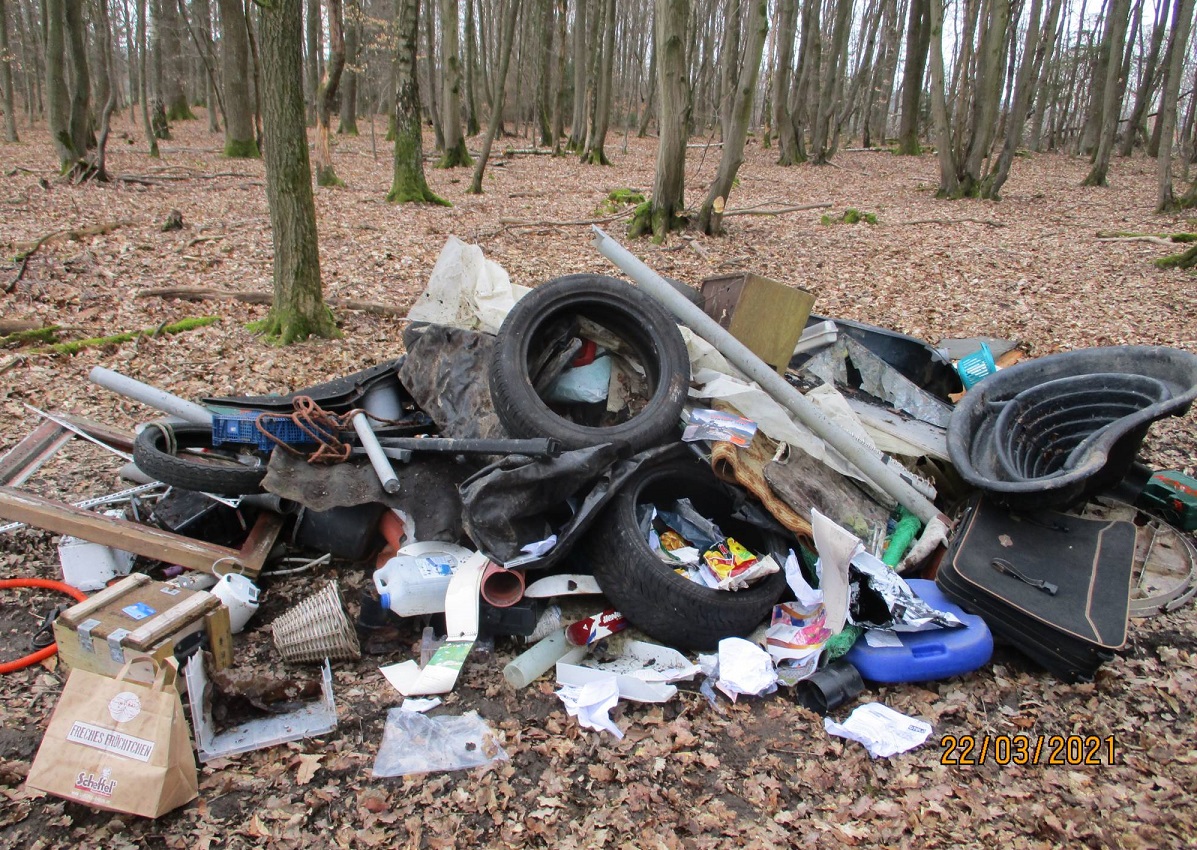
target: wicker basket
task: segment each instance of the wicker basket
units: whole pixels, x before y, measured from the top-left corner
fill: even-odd
[[[275,646],[286,662],[318,662],[326,659],[359,659],[362,655],[355,630],[344,609],[336,582],[331,582],[322,590],[278,617],[272,627]]]

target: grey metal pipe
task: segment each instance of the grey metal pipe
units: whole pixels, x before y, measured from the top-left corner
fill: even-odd
[[[112,391],[194,424],[211,425],[212,413],[207,408],[112,370],[96,366],[88,373],[91,381]]]
[[[353,426],[379,478],[385,492],[389,494],[396,494],[400,488],[400,484],[392,466],[370,425],[365,413],[359,413],[352,417]]]
[[[667,307],[675,317],[716,348],[729,361],[792,413],[796,419],[837,450],[880,488],[926,523],[942,515],[935,505],[886,464],[883,458],[830,421],[818,408],[700,308],[679,294],[664,279],[597,226],[592,226],[597,250],[625,273],[643,289]]]

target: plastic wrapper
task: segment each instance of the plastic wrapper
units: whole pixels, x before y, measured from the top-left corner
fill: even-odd
[[[849,621],[859,626],[909,632],[945,627],[955,628],[965,626],[955,615],[932,608],[919,598],[904,580],[891,568],[874,556],[866,552],[859,552],[850,561]]]
[[[490,727],[474,711],[460,716],[429,717],[399,708],[389,709],[383,736],[373,768],[373,777],[378,778],[483,767],[497,761],[506,761],[508,756]]]

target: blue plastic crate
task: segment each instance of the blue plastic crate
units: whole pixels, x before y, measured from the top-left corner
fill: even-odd
[[[233,412],[212,414],[212,445],[216,446],[226,443],[253,445],[263,452],[270,452],[277,445],[261,432],[257,426],[257,421],[261,416],[262,425],[272,434],[288,445],[297,446],[308,446],[315,445],[316,441],[303,431],[288,417],[275,415],[253,410],[246,410]]]

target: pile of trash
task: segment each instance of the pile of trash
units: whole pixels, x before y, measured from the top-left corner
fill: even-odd
[[[938,347],[879,328],[813,315],[810,294],[747,274],[707,280],[700,291],[660,277],[596,228],[596,248],[634,281],[577,273],[526,290],[474,247],[451,238],[408,320],[403,357],[285,395],[186,399],[97,367],[94,382],[165,413],[129,436],[57,411],[0,461],[0,517],[58,532],[63,582],[40,582],[75,597],[52,621],[54,642],[21,662],[29,665],[56,652],[72,671],[27,783],[89,805],[155,817],[198,795],[193,747],[202,762],[329,732],[337,726],[332,667],[348,659],[408,653],[397,632],[422,633],[418,654],[380,668],[403,702],[389,713],[373,769],[376,777],[480,766],[505,757],[501,740],[478,715],[434,712],[477,646],[501,639],[522,647],[501,674],[512,689],[552,674],[567,712],[583,727],[624,736],[609,714],[618,701],[667,702],[683,683],[715,702],[784,691],[824,716],[860,697],[867,685],[962,677],[988,664],[997,640],[1066,681],[1086,681],[1125,644],[1129,619],[1175,609],[1197,594],[1197,480],[1141,466],[1135,456],[1152,421],[1186,412],[1197,393],[1197,356],[1161,347],[1094,348],[1025,361],[1017,347],[999,340],[950,341]],[[18,490],[19,484],[76,433],[125,457],[123,490],[74,506]],[[221,698],[255,678],[252,701],[270,700],[268,682],[237,670],[237,634],[268,627],[280,663],[318,665],[319,679],[275,697],[299,708],[237,722]],[[919,746],[932,726],[868,701],[826,731],[862,742],[876,758]],[[363,570],[371,577],[359,598],[345,598],[336,579],[317,582],[299,603],[263,624],[261,578],[316,571],[324,575]]]

